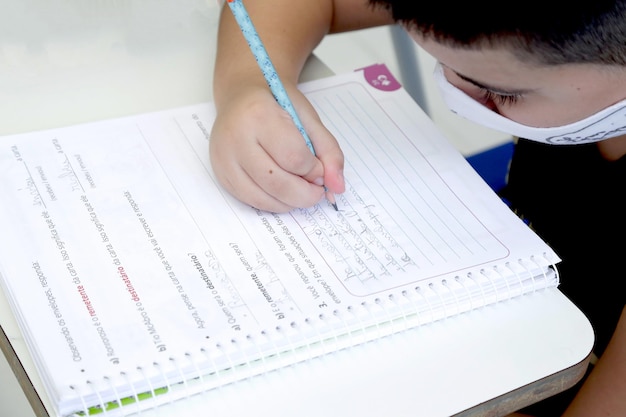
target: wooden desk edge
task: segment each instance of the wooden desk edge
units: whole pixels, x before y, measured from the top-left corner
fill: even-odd
[[[20,359],[3,329],[0,324],[0,349],[3,353],[19,384],[34,412],[37,417],[48,417],[50,416],[41,398],[37,392]]]

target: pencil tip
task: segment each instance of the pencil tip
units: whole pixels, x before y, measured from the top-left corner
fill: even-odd
[[[335,198],[333,194],[324,186],[324,188],[326,192],[326,197],[328,201],[333,207],[337,212],[338,210],[338,206],[337,206]]]

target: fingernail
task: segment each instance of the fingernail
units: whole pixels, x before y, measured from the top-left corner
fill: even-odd
[[[324,185],[324,179],[321,177],[317,178],[314,181],[315,184],[320,186]]]

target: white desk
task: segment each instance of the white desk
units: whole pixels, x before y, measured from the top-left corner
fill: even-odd
[[[154,411],[155,415],[197,416],[211,411],[212,415],[314,416],[325,415],[395,416],[502,415],[570,387],[584,374],[594,336],[588,321],[558,290],[552,289],[463,315],[395,337],[393,343],[385,339],[239,383]],[[78,1],[63,2],[64,7],[30,7],[27,20],[19,10],[0,10],[0,24],[11,34],[0,41],[0,135],[53,127],[210,100],[216,7],[203,0],[188,0],[141,8],[142,2],[120,4],[104,2],[89,7]],[[48,416],[51,408],[31,358],[4,297],[0,293],[0,325],[7,338],[0,332],[0,345],[33,407],[22,415]],[[324,66],[312,61],[305,77],[324,75]],[[2,386],[17,383],[8,375],[2,375]],[[0,403],[0,415],[5,415],[7,403]],[[20,8],[20,1],[10,7]]]

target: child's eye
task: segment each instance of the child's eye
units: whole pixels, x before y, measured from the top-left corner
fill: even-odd
[[[481,88],[480,92],[485,103],[493,103],[497,106],[501,106],[512,105],[516,104],[522,97],[520,94],[506,94],[496,93],[492,91],[487,89]]]

